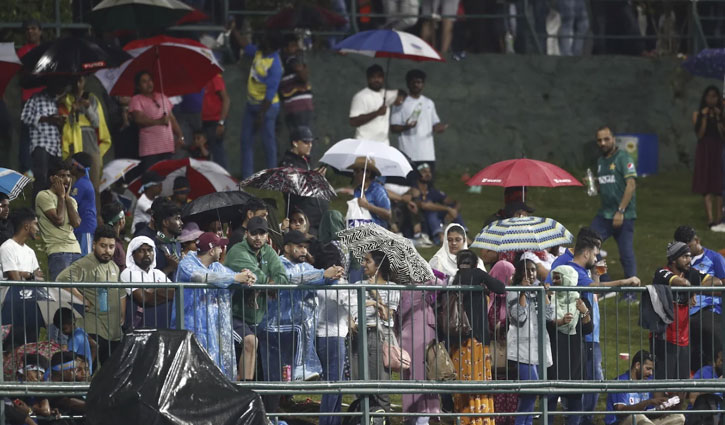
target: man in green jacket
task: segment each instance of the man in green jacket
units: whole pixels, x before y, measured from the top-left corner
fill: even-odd
[[[257,276],[256,285],[267,284],[288,284],[286,271],[277,253],[267,242],[268,238],[268,227],[266,219],[261,217],[252,217],[247,224],[247,234],[244,241],[236,244],[230,249],[226,256],[225,265],[237,273],[246,268]],[[257,339],[255,329],[262,319],[267,310],[267,291],[259,290],[237,290],[234,294],[232,300],[232,310],[235,341],[243,344],[243,356],[239,356],[239,371],[240,379],[253,380],[256,366]]]

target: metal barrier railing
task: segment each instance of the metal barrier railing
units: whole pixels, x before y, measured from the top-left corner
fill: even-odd
[[[507,352],[502,366],[494,341],[502,336],[495,326],[489,327],[487,309],[481,287],[444,286],[392,286],[360,284],[326,286],[312,285],[260,285],[253,288],[257,293],[248,288],[235,288],[228,291],[239,291],[243,306],[248,304],[250,294],[256,298],[260,291],[268,297],[270,309],[261,323],[271,328],[283,322],[270,320],[275,314],[277,319],[308,302],[312,309],[300,312],[316,314],[317,299],[334,292],[334,300],[346,299],[346,312],[358,318],[366,317],[365,326],[374,324],[375,330],[370,332],[359,330],[355,339],[347,335],[338,335],[347,339],[347,356],[356,351],[358,355],[358,374],[352,376],[353,380],[327,381],[304,381],[304,369],[300,380],[284,381],[277,369],[272,379],[266,381],[258,377],[253,381],[237,382],[238,387],[247,388],[264,395],[297,394],[333,394],[356,395],[362,399],[361,412],[349,413],[334,412],[308,413],[270,413],[269,416],[340,416],[361,415],[363,423],[376,416],[451,416],[459,418],[469,417],[542,415],[541,423],[547,424],[551,415],[600,415],[612,412],[575,408],[563,412],[555,411],[556,403],[548,404],[548,399],[578,395],[625,392],[639,392],[718,393],[725,390],[725,382],[721,379],[690,379],[690,364],[687,365],[687,378],[667,375],[667,379],[621,381],[612,378],[630,369],[631,353],[651,347],[650,337],[635,324],[641,312],[632,304],[619,303],[617,294],[646,292],[647,288],[611,288],[551,287],[549,293],[555,299],[555,295],[574,291],[603,296],[595,302],[599,312],[600,343],[605,374],[601,379],[588,379],[584,374],[589,366],[571,361],[566,374],[554,367],[554,374],[549,376],[546,368],[541,368],[538,380],[524,380],[513,369],[517,367],[512,359],[523,360],[511,347],[513,339],[528,338],[529,348],[536,344],[536,350],[525,353],[530,363],[547,364],[547,347],[558,347],[552,359],[554,365],[564,356],[577,353],[563,353],[561,347],[579,345],[579,361],[588,356],[582,349],[585,342],[582,334],[564,334],[551,325],[551,319],[559,317],[557,303],[553,307],[537,308],[549,305],[554,301],[547,302],[547,293],[542,286],[508,286],[507,314],[504,325],[507,330],[503,347]],[[0,281],[4,301],[2,305],[3,325],[12,324],[14,329],[21,328],[21,332],[13,333],[8,337],[11,341],[42,342],[44,337],[39,322],[43,307],[51,310],[51,304],[37,302],[36,322],[32,324],[8,322],[7,317],[17,319],[16,313],[26,313],[31,304],[25,301],[33,298],[32,289],[52,292],[52,288],[61,288],[59,292],[72,288],[81,293],[107,294],[114,289],[134,288],[174,290],[173,300],[163,300],[167,303],[175,303],[175,328],[184,329],[184,300],[197,295],[192,291],[219,290],[216,286],[199,283],[173,283],[33,282]],[[410,394],[427,395],[453,394],[489,395],[514,393],[541,397],[540,408],[522,412],[498,412],[488,411],[441,413],[400,412],[387,410],[383,414],[371,411],[370,398],[386,394]],[[460,304],[470,319],[473,336],[482,329],[490,331],[490,335],[481,341],[490,351],[484,355],[483,379],[461,380],[460,374],[465,372],[463,364],[480,360],[473,350],[459,355],[459,362],[455,365],[459,379],[451,381],[434,381],[420,371],[421,359],[427,353],[415,351],[422,340],[444,341],[454,363],[457,355],[467,343],[468,336],[452,337],[440,334],[446,324],[440,318],[451,317],[453,305],[443,302],[447,294],[460,297]],[[379,371],[381,366],[371,364],[370,349],[381,355],[380,350],[393,344],[392,340],[382,341],[369,345],[367,338],[380,336],[381,321],[399,338],[399,345],[408,351],[412,359],[411,369],[404,374],[391,373],[383,379],[372,379],[371,367]],[[61,376],[60,382],[26,382],[8,381],[0,382],[0,396],[7,397],[77,396],[85,394],[89,386],[87,382],[74,382],[76,374],[69,383]],[[718,353],[725,352],[725,327],[715,323],[720,318],[710,315],[711,325],[706,332],[704,325],[698,328],[700,345],[710,338],[709,353],[700,350],[700,364],[716,365]],[[521,293],[525,295],[527,306],[535,306],[528,311],[528,319],[536,319],[535,335],[529,331],[534,328],[527,327],[523,332],[515,307],[516,302],[524,303]],[[721,287],[671,288],[674,295],[684,293],[700,296],[720,296]],[[423,311],[422,315],[409,317],[413,322],[403,331],[402,315],[406,308]],[[276,361],[264,360],[262,352],[258,356],[263,368],[269,365],[285,365],[280,344]],[[148,304],[156,304],[158,292],[152,291],[153,297],[141,297],[141,302],[133,302],[135,306],[143,308]],[[396,311],[397,321],[390,321],[390,317],[377,311],[384,306]],[[4,367],[9,348],[13,359],[19,346],[1,347]],[[416,332],[416,320],[424,320],[424,333]],[[305,350],[304,341],[283,349]],[[208,306],[194,304],[201,314],[208,310]],[[595,320],[594,304],[588,304],[591,317]],[[399,302],[397,296],[382,296],[386,293],[397,293],[403,300]],[[256,335],[261,345],[263,332],[258,329]],[[709,412],[691,410],[679,412],[690,414]],[[641,413],[664,414],[676,411],[657,412],[647,411]],[[84,314],[89,315],[97,305],[92,305]],[[302,319],[291,314],[287,318],[293,321]],[[20,298],[13,298],[13,293],[7,293],[16,290]],[[73,305],[74,292],[68,295]],[[492,372],[499,374],[495,377],[485,375]],[[315,316],[316,328],[321,321]],[[431,317],[426,315],[441,313],[445,314]],[[14,364],[11,371],[18,370],[18,365]],[[663,359],[655,358],[655,366]],[[275,302],[284,308],[274,308]],[[614,297],[607,297],[606,293],[613,293]],[[32,356],[25,353],[25,361]],[[118,322],[120,327],[121,319],[119,310]],[[563,339],[570,341],[561,346]],[[625,329],[626,335],[622,335],[621,328]],[[274,336],[281,338],[282,331]],[[368,308],[375,305],[371,313]],[[433,334],[425,335],[429,329]],[[664,362],[668,361],[666,353]]]

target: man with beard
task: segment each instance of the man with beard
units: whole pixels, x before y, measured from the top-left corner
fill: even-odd
[[[121,329],[125,319],[126,297],[126,290],[118,288],[84,287],[79,289],[84,301],[86,308],[85,316],[77,321],[77,325],[85,329],[91,339],[95,341],[98,347],[98,356],[99,366],[103,364],[111,355],[114,349],[119,345],[122,334]],[[115,231],[108,224],[97,227],[94,235],[92,252],[72,264],[58,275],[57,282],[118,282],[119,276],[119,268],[112,260],[115,247]]]
[[[43,275],[38,263],[34,250],[26,244],[27,241],[36,239],[39,230],[37,217],[29,208],[22,208],[13,212],[11,219],[12,226],[16,229],[14,235],[0,246],[0,264],[5,278],[16,281],[37,279],[42,281]]]
[[[139,282],[162,283],[170,281],[164,272],[156,268],[155,242],[146,236],[138,236],[130,241],[127,252],[126,261],[126,268],[120,273],[120,282]],[[131,288],[131,294],[133,299],[132,318],[129,324],[134,328],[146,328],[152,325],[169,326],[168,318],[157,317],[157,313],[166,313],[168,309],[159,310],[153,307],[166,303],[172,299],[174,294],[174,288],[140,288]]]
[[[388,136],[390,112],[388,106],[402,103],[406,92],[399,90],[390,90],[384,89],[384,74],[383,69],[379,64],[375,64],[366,69],[367,87],[356,93],[352,98],[349,115],[350,125],[356,129],[354,138],[365,140],[377,141],[389,144]]]
[[[0,245],[13,236],[14,232],[13,229],[12,224],[9,220],[10,206],[9,208],[10,201],[8,195],[0,192]]]
[[[653,410],[669,399],[664,396],[652,397],[650,393],[644,392],[609,392],[607,398],[607,411],[614,411],[623,412],[623,415],[611,414],[606,415],[604,421],[606,425],[630,425],[634,423],[648,425],[681,425],[685,423],[685,418],[683,414],[665,415],[657,415],[650,418],[642,414],[631,415],[624,412],[631,411]],[[654,368],[654,357],[649,351],[641,350],[634,355],[630,370],[616,378],[621,381],[636,381],[652,379]]]
[[[175,280],[182,282],[201,282],[213,285],[217,288],[184,288],[184,328],[194,333],[198,341],[206,350],[211,358],[230,381],[237,377],[234,347],[232,339],[231,296],[230,284],[238,283],[249,286],[255,283],[257,277],[246,268],[237,273],[218,263],[222,253],[228,243],[228,239],[221,239],[215,232],[204,232],[197,241],[198,253],[190,252],[180,261]],[[176,299],[174,305],[172,316],[172,327],[176,327]]]
[[[126,253],[121,235],[124,233],[126,225],[126,219],[125,212],[122,205],[118,202],[114,201],[103,206],[101,210],[101,217],[104,223],[112,227],[116,233],[116,246],[114,252],[113,261],[119,266],[119,270],[122,271],[126,268]]]
[[[153,240],[156,246],[156,268],[161,269],[172,281],[177,268],[181,254],[181,247],[176,238],[181,235],[183,228],[183,223],[180,216],[181,210],[177,205],[170,201],[163,199],[154,203],[152,208],[153,222],[149,224],[136,234],[136,236],[146,236]]]
[[[603,243],[606,239],[613,235],[618,245],[622,267],[626,278],[636,276],[636,262],[633,246],[634,224],[636,217],[636,197],[635,190],[637,173],[633,159],[625,152],[617,148],[613,132],[610,127],[605,126],[598,129],[596,136],[596,141],[602,155],[597,162],[597,176],[601,201],[601,206],[590,227],[601,236]]]

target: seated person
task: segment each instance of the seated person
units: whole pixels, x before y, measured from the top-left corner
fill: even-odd
[[[651,393],[627,392],[608,392],[606,411],[618,411],[623,412],[630,411],[653,410],[668,400],[667,396],[653,397]],[[663,415],[653,415],[651,418],[642,414],[631,415],[633,414],[606,414],[604,421],[606,425],[631,425],[634,419],[637,424],[648,425],[685,425],[685,416],[681,414]],[[621,381],[651,379],[654,373],[654,358],[650,352],[642,350],[635,354],[629,371],[621,375],[616,379]]]
[[[386,191],[391,202],[391,210],[392,214],[391,225],[391,231],[395,233],[401,233],[407,237],[412,237],[414,243],[416,247],[425,248],[432,247],[433,244],[428,235],[422,232],[422,213],[414,199],[419,197],[420,192],[418,189],[394,184],[385,184]]]
[[[347,168],[353,172],[352,184],[354,189],[353,197],[358,199],[358,205],[362,208],[368,210],[374,223],[388,229],[392,217],[390,200],[386,191],[382,185],[375,180],[381,173],[375,164],[375,160],[362,157],[357,157],[352,165]],[[353,223],[354,225],[365,224],[367,223]],[[347,223],[349,228],[351,223]]]
[[[305,234],[306,237],[311,238],[315,237],[309,233],[310,223],[308,218],[306,214],[301,210],[296,210],[290,211],[289,217],[283,220],[280,227],[282,232],[285,233],[289,231],[295,230]]]
[[[49,339],[60,344],[62,350],[73,352],[88,359],[89,370],[92,374],[92,360],[96,357],[97,347],[96,342],[89,338],[84,329],[75,326],[75,317],[72,310],[65,308],[59,308],[56,312],[53,318],[53,322],[48,328]]]
[[[24,365],[17,372],[16,377],[19,382],[42,382],[46,373],[50,367],[49,361],[43,355],[29,355],[24,360]],[[51,409],[48,399],[43,397],[27,397],[22,399],[17,399],[13,401],[14,406],[18,407],[25,410],[32,409],[32,413],[41,416],[50,416],[54,414],[53,409]],[[23,406],[30,406],[26,408]]]
[[[182,257],[188,253],[197,251],[197,247],[196,242],[199,237],[203,232],[195,222],[185,223],[181,234],[177,239],[181,245]]]
[[[46,373],[52,382],[83,382],[88,381],[89,377],[88,365],[83,357],[71,352],[65,351],[61,351],[52,356],[51,361],[50,374]],[[76,415],[84,415],[86,411],[86,403],[83,399],[72,397],[61,396],[49,398],[51,409],[57,409],[61,414]]]
[[[722,349],[717,352],[716,360],[714,362],[708,358],[703,359],[703,367],[696,371],[691,379],[721,379],[723,374],[722,364],[723,366]],[[708,393],[694,392],[690,392],[688,395],[688,400],[691,407],[695,405],[698,397]],[[718,397],[722,398],[723,392],[715,393]]]
[[[419,208],[422,212],[424,220],[423,226],[424,230],[432,239],[434,244],[441,245],[441,235],[444,225],[453,222],[460,224],[466,229],[466,227],[459,212],[460,206],[459,202],[451,198],[444,193],[433,186],[433,175],[430,166],[426,163],[422,163],[417,168],[417,188],[420,192],[419,197],[415,199]]]

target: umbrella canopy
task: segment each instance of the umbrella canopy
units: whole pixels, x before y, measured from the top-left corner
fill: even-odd
[[[184,176],[190,181],[190,189],[189,198],[194,199],[213,192],[234,190],[238,188],[238,181],[231,177],[225,169],[214,162],[189,158],[160,161],[149,168],[164,177],[161,196],[170,196],[173,192],[173,182],[176,177],[180,176]],[[138,195],[141,187],[141,176],[132,182],[129,186],[130,191]]]
[[[229,222],[241,217],[242,208],[250,201],[258,198],[242,190],[232,190],[230,191],[214,192],[200,197],[185,205],[182,211],[182,219],[186,222],[192,221],[197,223],[201,223],[219,220],[222,222]]]
[[[154,29],[165,28],[173,25],[193,11],[193,8],[178,0],[104,0],[92,9],[90,20],[94,27],[103,29],[105,31]]]
[[[695,75],[710,78],[722,79],[725,75],[725,49],[721,48],[713,48],[700,51],[697,55],[691,56],[683,62],[682,67],[692,74]]]
[[[117,67],[131,58],[129,54],[120,49],[107,45],[103,45],[85,38],[71,36],[44,43],[27,53],[21,60],[23,65],[30,74],[38,76],[61,75],[77,75],[91,73],[106,68]]]
[[[325,152],[320,162],[328,165],[343,173],[352,173],[347,168],[352,165],[357,157],[367,157],[375,160],[375,164],[383,176],[390,177],[399,177],[406,178],[413,169],[408,160],[399,150],[384,143],[372,141],[353,139],[345,139],[338,142]]]
[[[135,75],[142,70],[150,72],[156,85],[155,90],[169,96],[173,96],[199,92],[213,77],[223,71],[210,49],[198,42],[190,39],[176,38],[163,35],[146,39],[134,41],[124,46],[124,50],[134,58],[113,69],[107,69],[95,74],[110,95],[123,96],[133,96],[135,92]]]
[[[343,230],[337,233],[343,246],[350,250],[353,255],[361,262],[367,253],[376,250],[383,251],[390,263],[393,276],[396,282],[402,284],[411,284],[425,282],[434,278],[433,272],[428,262],[423,259],[417,251],[410,240],[402,236],[397,235],[376,224],[368,224]]]
[[[115,159],[104,165],[103,173],[99,187],[99,192],[104,191],[117,181],[122,178],[125,174],[139,165],[141,161],[136,159]]]
[[[0,98],[4,94],[5,88],[14,75],[18,72],[21,67],[21,62],[16,53],[14,43],[0,43]]]
[[[42,341],[38,342],[34,342],[21,345],[16,348],[8,355],[3,355],[3,371],[5,379],[12,381],[17,379],[16,372],[24,366],[27,358],[31,358],[35,356],[40,356],[45,358],[49,364],[52,357],[55,353],[62,351],[61,345],[54,341]]]
[[[265,190],[277,191],[295,195],[329,200],[336,195],[335,190],[321,173],[316,170],[305,170],[289,167],[267,169],[258,172],[241,182],[239,186],[246,187],[252,187]]]
[[[24,188],[31,180],[27,177],[14,170],[4,168],[0,168],[0,192],[7,194],[11,201],[17,198]]]
[[[396,58],[413,60],[418,61],[435,61],[444,62],[443,57],[431,46],[427,42],[412,34],[406,32],[393,30],[381,29],[377,30],[362,31],[346,38],[335,45],[332,49],[344,52],[355,53],[373,57]]]
[[[348,22],[344,17],[334,12],[322,7],[316,5],[298,4],[293,5],[284,8],[267,20],[266,27],[270,29],[286,29],[301,28],[318,29],[339,27],[344,25]]]
[[[467,183],[470,186],[478,186],[483,185],[508,187],[523,186],[549,187],[572,186],[583,186],[580,182],[568,172],[554,165],[547,162],[523,158],[498,162],[491,165],[483,169],[474,175]]]
[[[515,251],[536,251],[545,250],[552,247],[568,244],[573,241],[573,236],[563,225],[552,219],[529,216],[525,217],[512,218],[496,221],[483,228],[481,232],[477,235],[471,247],[486,249],[498,252]]]

